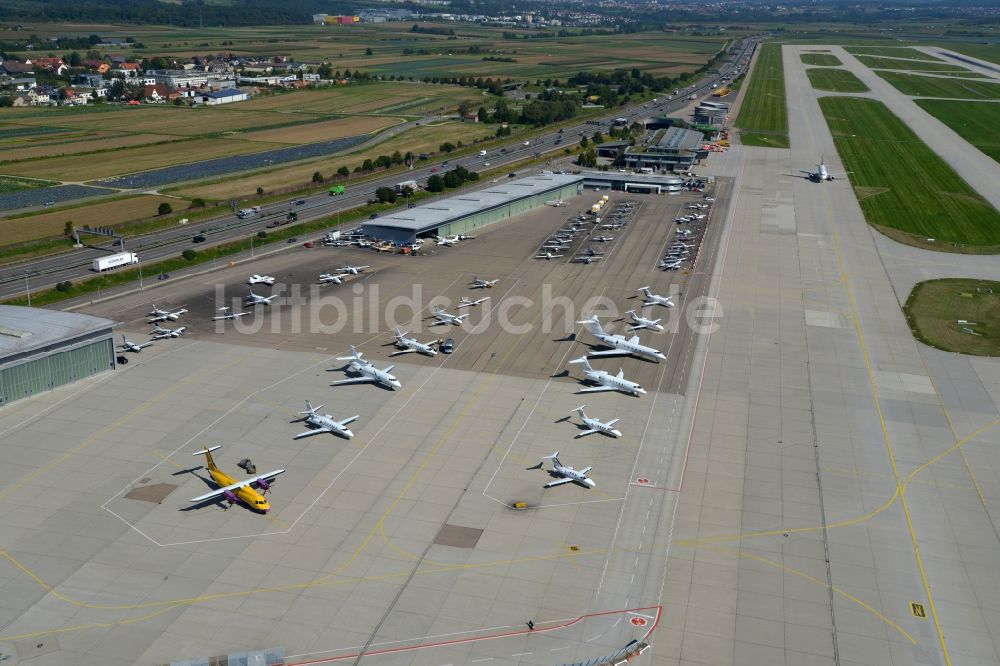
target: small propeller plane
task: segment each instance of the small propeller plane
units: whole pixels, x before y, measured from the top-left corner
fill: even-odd
[[[187,328],[183,326],[174,329],[166,329],[156,325],[151,333],[152,339],[157,340],[169,338],[179,338]]]
[[[664,327],[659,323],[662,319],[657,319],[653,320],[642,317],[634,310],[630,310],[626,312],[630,317],[633,324],[630,326],[630,330],[646,329],[658,332],[664,332]]]
[[[344,273],[352,275],[357,275],[371,267],[367,265],[363,266],[353,266],[347,264],[338,270]]]
[[[821,183],[825,181],[834,181],[836,176],[845,175],[853,172],[830,173],[825,166],[825,158],[821,157],[821,161],[817,166],[817,170],[813,172],[802,170],[799,172],[807,174],[807,178],[812,181]]]
[[[574,483],[585,488],[596,488],[596,483],[586,475],[594,468],[590,466],[577,470],[569,466],[562,464],[558,457],[559,453],[557,450],[553,455],[543,457],[542,461],[536,465],[528,468],[528,470],[543,469],[544,460],[551,459],[553,465],[551,470],[546,470],[549,475],[557,479],[545,484],[543,488],[549,488],[570,483]]]
[[[278,296],[275,294],[266,297],[259,295],[250,290],[249,294],[245,299],[245,305],[256,305],[261,304],[266,305],[270,305],[272,300]]]
[[[362,383],[376,383],[391,389],[401,388],[401,384],[396,377],[390,374],[394,367],[390,365],[380,370],[371,363],[363,358],[363,354],[351,345],[351,356],[340,357],[336,360],[349,361],[346,370],[359,376],[333,382],[330,386],[335,386]]]
[[[591,334],[603,344],[613,348],[605,351],[591,351],[586,355],[592,357],[623,355],[630,355],[648,357],[659,360],[666,360],[666,356],[660,350],[640,344],[638,334],[627,339],[624,335],[606,333],[600,324],[598,317],[594,314],[591,318],[576,322],[586,325]]]
[[[433,314],[438,320],[431,325],[441,325],[445,324],[452,325],[461,325],[466,318],[470,316],[468,313],[460,315],[454,315],[446,312],[439,306],[435,306]]]
[[[154,304],[152,304],[152,308],[148,316],[151,316],[150,323],[154,323],[163,322],[168,320],[173,321],[177,321],[180,317],[189,310],[183,308],[173,311],[165,311],[160,309]]]
[[[678,270],[681,265],[681,259],[675,259],[671,260],[667,259],[660,263],[659,267],[665,270]]]
[[[554,200],[546,201],[545,204],[546,205],[554,207],[561,207],[567,205],[565,201],[561,200]]]
[[[123,334],[123,342],[120,346],[122,351],[126,351],[136,353],[140,353],[142,349],[153,345],[153,341],[139,344],[132,342]]]
[[[469,299],[465,297],[461,297],[459,304],[455,307],[459,308],[466,307],[471,307],[479,305],[484,302],[491,298],[487,296],[475,300]]]
[[[588,429],[577,434],[575,438],[583,437],[595,433],[599,433],[618,438],[622,436],[621,431],[613,427],[620,419],[616,418],[604,423],[598,419],[592,417],[588,417],[584,410],[587,405],[582,405],[572,410],[579,414],[583,423]]]
[[[293,436],[293,439],[299,439],[323,433],[332,433],[348,439],[353,438],[353,432],[346,426],[360,417],[356,415],[340,421],[335,420],[331,415],[317,413],[324,406],[313,407],[310,402],[306,399],[306,411],[298,413],[305,418],[299,420],[304,421],[311,429]]]
[[[665,297],[658,295],[652,293],[649,287],[643,287],[637,290],[644,294],[645,300],[642,307],[648,307],[656,305],[661,305],[670,308],[675,307],[670,296]]]
[[[246,478],[242,481],[238,481],[219,469],[214,462],[211,453],[216,450],[222,448],[220,444],[191,454],[195,456],[204,454],[206,458],[206,467],[212,478],[220,487],[215,490],[192,499],[189,501],[195,503],[222,496],[227,502],[226,510],[238,501],[242,502],[252,509],[264,513],[269,513],[270,505],[264,496],[269,488],[273,478],[286,471],[284,468]]]
[[[604,257],[597,255],[579,255],[574,257],[571,261],[574,263],[579,263],[590,264],[594,262],[602,259]]]
[[[321,284],[342,284],[344,278],[345,278],[349,275],[346,273],[340,274],[336,274],[324,273],[319,276],[318,281]]]
[[[451,246],[455,245],[459,242],[460,238],[457,236],[447,236],[443,237],[435,237],[438,246]]]
[[[599,236],[596,236],[592,238],[593,241],[600,242],[609,242],[614,240],[614,237],[607,236],[603,235]]]
[[[499,278],[491,280],[480,279],[476,275],[474,277],[471,288],[492,288],[499,282]]]
[[[612,375],[606,371],[593,369],[586,356],[578,359],[572,360],[568,363],[582,364],[586,380],[598,385],[581,389],[576,393],[583,393],[609,391],[618,391],[632,394],[638,396],[647,392],[637,383],[625,379],[622,368],[617,375]]]
[[[437,351],[433,346],[434,342],[428,343],[421,343],[413,338],[406,338],[407,332],[402,332],[398,327],[394,331],[395,343],[399,350],[390,355],[394,356],[403,353],[415,352],[430,356],[435,356]]]
[[[547,251],[541,254],[540,254],[535,257],[537,259],[544,259],[549,260],[559,258],[565,256],[561,254],[553,254]]]
[[[271,286],[275,284],[275,279],[273,276],[265,275],[253,274],[248,278],[247,283],[249,285],[261,284],[265,284]]]
[[[224,313],[222,315],[214,316],[212,320],[236,320],[241,317],[249,315],[249,312],[234,312],[229,306],[225,306],[217,310]]]

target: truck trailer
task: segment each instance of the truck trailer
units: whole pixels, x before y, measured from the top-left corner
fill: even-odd
[[[97,272],[101,272],[119,267],[138,263],[139,259],[136,254],[129,252],[122,252],[97,258],[93,260],[93,270]]]

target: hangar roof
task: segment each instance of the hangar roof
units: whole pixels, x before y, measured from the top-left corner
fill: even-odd
[[[70,339],[111,328],[116,325],[114,321],[89,315],[32,307],[0,305],[0,359],[16,354],[20,354]]]

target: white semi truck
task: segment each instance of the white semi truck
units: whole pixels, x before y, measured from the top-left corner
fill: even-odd
[[[97,272],[101,272],[123,266],[135,264],[139,262],[139,258],[135,253],[127,252],[122,252],[97,258],[93,260],[93,270]]]

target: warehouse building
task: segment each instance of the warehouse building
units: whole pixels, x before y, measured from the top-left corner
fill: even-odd
[[[399,244],[413,243],[418,238],[463,234],[503,221],[545,205],[546,201],[572,198],[582,193],[583,178],[578,175],[546,173],[495,184],[488,188],[461,193],[451,197],[438,199],[427,204],[381,217],[363,224],[362,231],[370,237]]]
[[[87,315],[28,307],[0,305],[0,406],[115,368],[115,352],[112,329],[116,325],[113,321]]]

